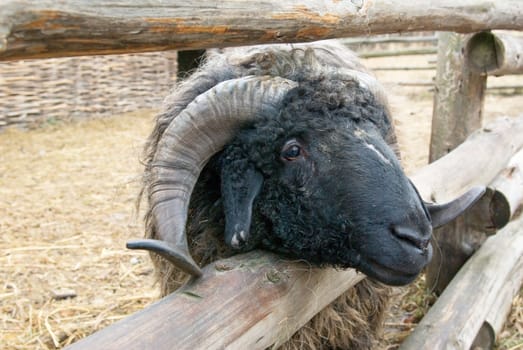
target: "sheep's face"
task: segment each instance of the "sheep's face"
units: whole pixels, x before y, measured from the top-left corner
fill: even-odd
[[[390,130],[385,110],[365,90],[359,89],[348,98],[330,86],[328,93],[319,89],[296,92],[278,118],[265,121],[242,131],[222,155],[222,191],[226,216],[226,242],[238,249],[249,249],[260,246],[317,264],[344,267],[355,267],[369,276],[388,284],[399,285],[411,282],[429,261],[432,254],[430,216],[416,190],[404,174],[395,155],[383,139]]]

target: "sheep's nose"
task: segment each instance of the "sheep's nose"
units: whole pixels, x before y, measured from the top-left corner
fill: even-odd
[[[391,233],[396,237],[402,241],[419,249],[423,255],[427,253],[430,240],[431,232],[420,232],[418,229],[412,228],[406,225],[392,225],[390,229]]]

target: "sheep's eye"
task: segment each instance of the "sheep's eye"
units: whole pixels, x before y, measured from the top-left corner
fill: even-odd
[[[294,140],[287,142],[283,148],[281,155],[282,159],[286,160],[287,161],[293,161],[298,159],[302,154],[302,149],[300,145]]]

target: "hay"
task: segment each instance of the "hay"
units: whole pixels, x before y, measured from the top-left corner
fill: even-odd
[[[141,309],[155,300],[158,294],[153,281],[152,266],[146,253],[125,250],[125,240],[143,236],[141,218],[134,210],[141,170],[139,159],[143,143],[152,125],[152,111],[142,112],[109,118],[53,124],[47,122],[42,128],[25,132],[10,128],[0,133],[0,230],[2,237],[0,248],[0,347],[7,349],[49,349],[60,348]],[[425,164],[428,153],[427,146],[433,95],[424,88],[398,88],[397,82],[410,79],[429,78],[431,73],[415,71],[404,72],[390,71],[380,73],[379,77],[391,93],[390,99],[400,132],[400,142],[409,172]],[[432,297],[424,295],[423,278],[408,288],[400,288],[387,323],[383,348],[393,349],[410,331],[433,301]],[[516,299],[506,329],[502,332],[499,349],[523,349],[523,299]],[[519,113],[523,108],[522,96],[487,96],[486,113],[489,117]],[[369,65],[405,65],[405,59],[390,58],[368,60]],[[408,58],[410,65],[426,65],[427,57]],[[61,298],[56,296],[68,292],[73,296]]]
[[[11,129],[0,135],[0,210],[3,214],[0,218],[0,228],[3,238],[0,244],[0,299],[2,331],[0,341],[6,348],[26,349],[62,347],[144,307],[158,296],[153,286],[152,269],[147,254],[125,250],[125,240],[142,236],[141,224],[134,212],[140,169],[138,157],[150,123],[151,112],[105,120],[96,120],[79,123],[49,127],[26,133]],[[56,297],[59,290],[71,292],[71,297]]]

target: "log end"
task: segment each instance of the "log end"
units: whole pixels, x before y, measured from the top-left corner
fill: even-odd
[[[507,225],[511,218],[511,207],[509,201],[505,195],[500,191],[495,190],[492,196],[489,208],[491,220],[493,225],[495,229],[500,229]]]
[[[488,235],[492,235],[505,226],[510,220],[511,216],[511,205],[509,200],[504,192],[492,187],[488,187],[484,196],[467,212],[467,224],[475,230],[486,233]]]
[[[495,329],[486,321],[485,321],[478,332],[471,346],[471,349],[494,349],[496,337]]]
[[[504,61],[504,47],[501,41],[493,34],[485,31],[476,34],[471,37],[466,46],[466,56],[471,69],[477,72],[484,73],[490,72],[500,68],[500,63]]]

